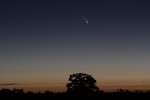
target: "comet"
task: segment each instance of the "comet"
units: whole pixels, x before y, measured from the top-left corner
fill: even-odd
[[[87,24],[89,23],[88,18],[87,20],[86,16],[82,16],[82,17]]]

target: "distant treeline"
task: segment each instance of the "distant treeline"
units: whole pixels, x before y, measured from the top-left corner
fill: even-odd
[[[38,100],[57,100],[55,99],[63,100],[68,99],[73,100],[82,99],[86,100],[84,99],[99,100],[108,100],[110,99],[117,100],[115,99],[120,100],[124,99],[128,100],[129,99],[140,100],[138,99],[143,100],[150,100],[150,91],[143,91],[139,90],[131,91],[124,89],[119,89],[115,92],[97,92],[89,94],[80,94],[82,95],[78,94],[65,92],[61,92],[55,93],[50,91],[46,91],[43,93],[39,92],[37,93],[31,92],[33,91],[24,92],[24,90],[22,89],[12,89],[14,90],[6,89],[5,88],[0,90],[0,100],[31,100],[29,99]]]

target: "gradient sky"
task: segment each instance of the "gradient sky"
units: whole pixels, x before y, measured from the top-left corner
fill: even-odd
[[[92,75],[97,81],[97,85],[105,89],[113,89],[121,87],[139,89],[150,89],[150,17],[150,0],[46,0],[1,0],[0,3],[0,88],[7,87],[23,87],[28,90],[43,90],[47,89],[57,91],[66,90],[65,85],[67,82],[70,74],[80,72],[84,72]],[[83,17],[87,19],[89,23],[86,23]]]

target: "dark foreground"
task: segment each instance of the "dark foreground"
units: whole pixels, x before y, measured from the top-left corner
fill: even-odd
[[[89,99],[87,100],[150,100],[150,92],[134,91],[136,92],[125,91],[121,91],[110,93],[100,93],[84,94],[76,94],[64,93],[66,92],[62,93],[55,93],[47,91],[44,93],[34,93],[32,92],[24,93],[22,89],[18,90],[17,89],[12,91],[7,89],[4,89],[0,91],[0,100],[67,100],[65,99],[72,100],[81,100],[81,99],[85,100]]]

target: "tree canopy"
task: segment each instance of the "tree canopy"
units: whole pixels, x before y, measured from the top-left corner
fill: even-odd
[[[84,94],[98,92],[99,90],[99,89],[96,85],[96,81],[92,76],[85,73],[78,73],[70,75],[69,79],[69,83],[66,85],[67,89],[67,92],[71,93],[75,93]]]

